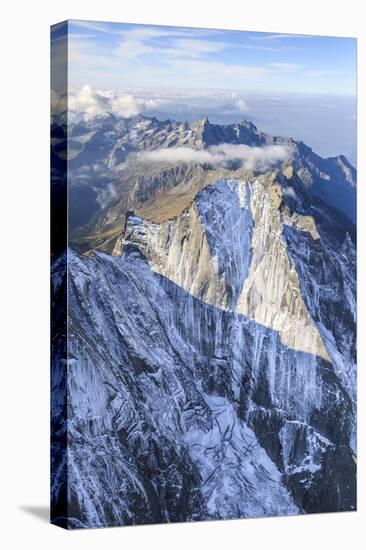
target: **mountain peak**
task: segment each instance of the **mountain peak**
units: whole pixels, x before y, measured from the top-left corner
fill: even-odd
[[[193,127],[194,126],[203,127],[210,126],[211,124],[207,116],[207,115],[197,120],[192,122]]]
[[[251,121],[247,119],[242,119],[238,122],[238,126],[244,126],[252,128],[253,130],[257,130],[257,128],[255,124]]]

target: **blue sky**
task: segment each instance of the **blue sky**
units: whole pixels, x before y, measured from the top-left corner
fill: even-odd
[[[344,38],[216,30],[79,21],[69,21],[69,84],[76,86],[90,85],[95,88],[112,89],[191,89],[232,90],[240,93],[257,92],[264,94],[302,94],[356,96],[356,39]]]
[[[88,118],[108,111],[123,117],[140,113],[160,119],[195,120],[208,116],[210,121],[222,124],[235,122],[244,118],[252,121],[262,130],[272,134],[288,136],[303,140],[322,156],[346,155],[352,163],[356,162],[356,40],[351,38],[343,38],[170,27],[79,21],[70,21],[68,31],[63,23],[52,28],[53,88],[64,95],[66,43],[68,47],[69,115]],[[54,106],[58,103],[60,111],[65,108],[65,100],[56,97]]]

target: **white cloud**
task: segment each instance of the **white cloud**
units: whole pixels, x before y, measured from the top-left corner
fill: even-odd
[[[163,149],[154,151],[144,152],[136,155],[137,160],[144,162],[159,163],[157,162],[170,163],[179,163],[177,162],[190,163],[207,164],[213,162],[213,156],[210,152],[203,150],[196,150],[186,147]]]
[[[288,34],[272,34],[268,35],[264,34],[263,36],[250,36],[249,38],[252,40],[270,40],[287,39],[291,39],[302,38],[300,39],[307,38],[312,38],[312,35],[308,35]]]
[[[104,33],[109,32],[108,26],[102,23],[103,22],[92,21],[76,20],[72,20],[71,23],[76,26],[78,27],[85,28],[92,31],[102,32]],[[114,31],[111,31],[112,34],[114,34]]]
[[[103,111],[105,107],[105,101],[100,95],[93,91],[89,85],[85,85],[76,93],[74,95],[70,95],[68,101],[68,107],[70,110],[84,115],[85,118],[91,118],[95,116],[100,115]]]
[[[194,58],[199,57],[203,54],[216,53],[224,50],[228,48],[231,44],[215,41],[202,40],[181,38],[182,39],[175,39],[172,44],[173,47],[168,50],[174,56],[179,57],[183,57]]]
[[[135,59],[144,54],[147,54],[155,52],[155,47],[148,43],[148,41],[154,38],[158,38],[161,36],[161,32],[148,28],[139,28],[123,32],[120,36],[120,41],[117,47],[113,49],[111,53],[113,57],[117,56],[119,58]]]
[[[158,100],[150,99],[137,99],[132,94],[126,93],[119,94],[114,91],[93,90],[88,84],[78,90],[69,93],[68,107],[70,111],[76,115],[82,115],[86,120],[98,116],[102,116],[109,112],[124,118],[134,116],[138,114],[143,110],[152,109],[158,107]]]
[[[222,51],[230,46],[228,43],[210,39],[210,40],[201,39],[204,34],[197,34],[198,38],[195,37],[194,29],[184,29],[164,27],[165,28],[139,26],[122,29],[114,29],[105,25],[86,22],[75,22],[77,26],[80,26],[86,29],[114,35],[116,42],[116,46],[109,52],[109,59],[116,61],[125,59],[129,61],[136,59],[145,54],[155,54],[166,60],[177,58],[198,58],[203,55]],[[84,51],[88,46],[86,37],[74,32],[70,34],[70,41],[74,47],[81,49],[85,46]],[[158,41],[163,38],[169,38],[169,46],[163,45]]]
[[[269,67],[276,69],[288,71],[296,70],[301,68],[302,66],[297,64],[281,62],[274,62],[269,64]]]
[[[248,104],[245,101],[241,99],[238,99],[234,101],[234,107],[235,107],[240,111],[238,112],[245,113],[250,112],[250,108]]]
[[[173,36],[168,47],[159,46],[156,42],[151,42],[151,39],[163,37],[163,33],[149,29],[128,31],[118,45],[111,54],[120,58],[135,59],[144,54],[153,54],[160,55],[162,59],[171,60],[178,58],[196,59],[208,54],[216,53],[224,50],[228,48],[229,44],[221,42],[190,38],[181,38],[179,33],[168,33],[168,36]],[[174,38],[175,34],[178,34],[178,38]]]
[[[133,95],[129,94],[118,95],[114,94],[109,98],[110,102],[110,111],[115,114],[122,117],[128,117],[137,115],[141,111],[141,107],[136,100]]]
[[[295,48],[288,46],[275,47],[269,46],[263,46],[248,44],[244,44],[240,46],[241,48],[255,50],[269,52],[278,52],[291,51]]]
[[[136,156],[137,160],[144,162],[159,163],[176,163],[181,162],[185,163],[208,164],[215,166],[224,166],[231,161],[241,161],[243,168],[248,170],[263,171],[267,170],[278,163],[287,159],[292,155],[292,150],[290,146],[274,145],[259,147],[250,147],[246,145],[220,144],[222,145],[213,146],[205,150],[196,150],[184,147],[164,149],[141,153]]]
[[[97,199],[96,199],[103,210],[112,200],[118,197],[118,193],[113,183],[109,183],[105,189],[98,188],[94,188],[94,189],[97,194]]]
[[[108,80],[110,86],[116,87],[120,85],[122,73],[126,84],[145,88],[148,81],[154,87],[161,86],[165,87],[188,86],[220,89],[224,82],[229,83],[235,88],[241,89],[244,81],[253,83],[251,87],[266,74],[271,72],[268,67],[225,63],[213,59],[212,55],[230,48],[230,44],[217,40],[209,40],[198,38],[186,29],[179,30],[157,29],[142,27],[115,32],[115,39],[107,49],[101,47],[96,49],[96,41],[89,38],[82,39],[78,33],[70,33],[69,37],[68,50],[70,67],[69,82],[74,84],[84,82],[100,82]],[[84,28],[92,29],[89,25]],[[147,61],[146,56],[152,57]]]
[[[75,119],[82,117],[86,120],[109,113],[123,118],[135,116],[140,113],[147,113],[151,111],[172,112],[177,111],[177,113],[190,112],[195,108],[200,115],[206,108],[208,113],[247,113],[251,111],[250,107],[246,101],[234,92],[228,93],[213,93],[197,94],[185,92],[169,93],[165,91],[148,93],[136,90],[132,93],[128,90],[121,91],[94,89],[89,84],[79,88],[70,86],[68,106],[71,116]],[[52,98],[53,114],[66,110],[66,104],[65,97],[61,98],[56,92],[52,92]]]

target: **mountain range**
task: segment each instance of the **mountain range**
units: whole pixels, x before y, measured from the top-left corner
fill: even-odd
[[[190,124],[139,116],[123,119],[110,115],[64,126],[55,120],[52,130],[53,208],[65,212],[64,193],[68,189],[69,239],[54,239],[52,274],[53,327],[52,356],[52,521],[69,528],[299,514],[356,510],[356,172],[344,156],[323,159],[300,141],[263,134],[249,121],[221,126],[204,119]]]
[[[282,170],[291,165],[298,176],[314,195],[343,212],[354,222],[356,218],[356,171],[344,156],[323,159],[303,143],[290,138],[274,137],[259,131],[253,123],[244,120],[238,123],[226,125],[211,124],[207,118],[194,122],[163,121],[140,115],[127,119],[109,115],[95,118],[66,125],[54,123],[52,127],[52,165],[62,173],[68,173],[69,215],[70,241],[79,252],[85,253],[97,249],[111,253],[124,226],[126,213],[131,210],[158,221],[180,212],[206,184],[212,183],[220,177],[241,177],[254,174],[251,170],[245,170],[240,162],[232,162],[225,165],[213,166],[208,162],[153,162],[143,161],[143,153],[149,151],[174,150],[184,148],[201,151],[223,144],[238,146],[243,145],[260,148],[265,146],[286,147],[292,154],[273,167]]]

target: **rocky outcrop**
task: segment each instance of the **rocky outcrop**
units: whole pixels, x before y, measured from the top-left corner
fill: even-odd
[[[287,253],[285,240],[282,235],[285,224],[309,231],[313,238],[318,238],[314,221],[311,216],[303,216],[281,209],[283,203],[281,186],[270,175],[247,181],[223,180],[201,191],[190,206],[179,216],[163,224],[154,224],[133,216],[129,217],[125,232],[125,243],[134,243],[149,261],[153,270],[167,277],[192,294],[210,304],[237,312],[255,320],[261,324],[278,331],[284,343],[292,348],[329,359],[320,335],[304,304],[297,273]]]

